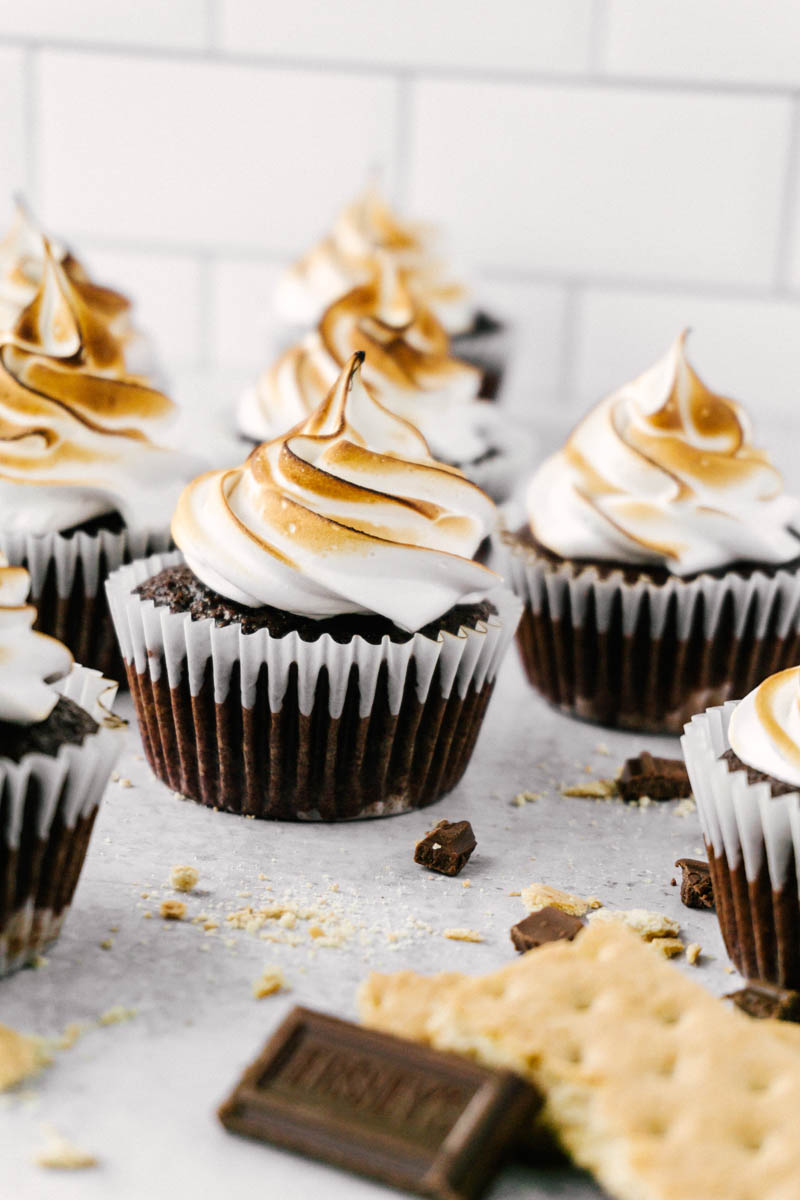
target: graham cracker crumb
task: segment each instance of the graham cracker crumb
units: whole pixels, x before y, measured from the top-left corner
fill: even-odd
[[[109,1026],[119,1024],[134,1019],[137,1014],[137,1010],[132,1008],[127,1008],[121,1005],[114,1005],[98,1017],[98,1024],[102,1026]]]
[[[602,907],[602,902],[594,897],[584,898],[541,883],[533,883],[519,893],[525,905],[529,912],[535,912],[545,907],[555,907],[566,913],[576,916],[582,916],[591,909],[597,909]]]
[[[134,787],[130,779],[126,777],[120,777],[118,781],[121,787],[128,789]]]
[[[606,744],[602,742],[598,742],[595,746],[595,753],[600,755],[609,756],[611,752]]]
[[[186,904],[182,901],[174,899],[166,899],[162,901],[160,908],[160,915],[163,919],[172,921],[183,920],[186,914]]]
[[[701,955],[702,951],[700,944],[695,942],[690,944],[686,948],[686,956],[687,960],[690,965],[696,965]]]
[[[310,927],[308,932],[311,938],[316,939],[322,938],[324,935],[324,930],[320,926],[315,924]]]
[[[46,1146],[37,1154],[35,1160],[36,1165],[49,1169],[66,1170],[73,1170],[90,1168],[99,1165],[96,1157],[90,1153],[81,1149],[68,1141],[63,1135],[54,1130],[48,1130]]]
[[[79,1024],[74,1022],[67,1025],[57,1043],[57,1048],[61,1050],[67,1050],[72,1048],[83,1034],[83,1027]]]
[[[603,799],[611,797],[617,794],[617,784],[615,780],[609,779],[599,779],[562,788],[562,795],[566,797],[574,797]]]
[[[189,865],[177,865],[172,868],[170,875],[170,884],[176,890],[183,892],[189,892],[193,890],[199,879],[199,872],[196,867]]]
[[[252,991],[254,998],[260,999],[286,989],[286,986],[282,969],[277,966],[266,967],[260,978],[252,983]]]
[[[148,910],[143,913],[143,918],[148,919],[152,919],[152,912]]]
[[[478,943],[484,942],[483,936],[478,932],[474,930],[466,928],[450,928],[443,931],[443,936],[450,940]]]
[[[287,911],[282,914],[278,920],[279,925],[285,928],[294,928],[296,924],[297,918],[293,912]]]
[[[684,950],[684,946],[679,938],[667,937],[656,937],[649,940],[647,943],[667,958],[671,958],[681,954]]]
[[[521,791],[514,796],[511,803],[516,807],[523,807],[528,803],[532,803],[538,801],[541,797],[540,793],[529,791]]]
[[[588,919],[593,922],[609,922],[626,926],[636,933],[645,941],[666,938],[676,938],[680,931],[680,924],[673,919],[661,914],[642,909],[620,910],[609,910],[605,909],[601,912],[591,913]]]
[[[689,796],[680,800],[676,806],[675,811],[677,816],[684,817],[696,812],[696,804],[693,797]]]
[[[49,1064],[50,1059],[45,1050],[41,1039],[22,1034],[7,1026],[0,1025],[0,1093],[37,1074],[41,1068]]]
[[[113,947],[113,938],[107,938],[99,943],[100,948],[104,950],[110,951]]]
[[[467,879],[462,881],[462,887],[465,888],[470,888],[471,886],[471,880]]]

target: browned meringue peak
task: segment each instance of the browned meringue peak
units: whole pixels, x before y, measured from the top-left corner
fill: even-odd
[[[422,223],[404,222],[394,213],[375,184],[371,184],[350,204],[339,214],[334,227],[334,241],[345,253],[356,257],[367,252],[389,251],[395,254],[418,255],[426,253],[431,239],[431,230]]]
[[[122,340],[112,333],[106,320],[86,299],[81,286],[72,282],[45,240],[42,281],[31,303],[22,312],[13,330],[0,336],[0,407],[8,407],[20,418],[26,415],[35,423],[29,427],[15,427],[18,438],[37,431],[36,421],[58,416],[53,407],[60,406],[91,428],[140,439],[146,436],[140,426],[162,421],[174,412],[174,403],[139,377],[127,373]]]

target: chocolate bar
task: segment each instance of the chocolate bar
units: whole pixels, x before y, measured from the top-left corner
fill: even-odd
[[[654,800],[666,800],[688,797],[691,793],[691,787],[686,768],[683,760],[655,757],[647,751],[641,751],[637,757],[626,760],[617,782],[619,793],[626,800],[638,799],[645,795]]]
[[[303,1008],[295,1008],[272,1037],[257,1060],[247,1069],[229,1099],[221,1107],[218,1114],[225,1128],[437,1200],[477,1200],[508,1152],[525,1140],[542,1099],[525,1080],[510,1072],[492,1070],[467,1060]]]
[[[800,993],[761,981],[749,981],[745,987],[735,992],[727,994],[725,998],[732,1000],[735,1005],[750,1016],[762,1019],[767,1018],[795,1022],[800,1022]]]
[[[681,887],[681,900],[684,905],[691,908],[713,910],[715,906],[713,888],[709,865],[707,861],[691,858],[682,858],[675,861],[675,866],[680,868],[682,872]]]
[[[577,917],[552,906],[546,906],[530,914],[511,928],[510,935],[513,944],[518,951],[523,952],[537,948],[546,943],[559,940],[572,940],[584,926],[584,922]]]
[[[414,861],[431,869],[450,876],[458,875],[477,845],[470,821],[449,822],[443,819],[417,843],[414,855]]]

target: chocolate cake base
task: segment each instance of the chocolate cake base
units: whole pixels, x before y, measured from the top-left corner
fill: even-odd
[[[596,592],[588,585],[581,619],[574,623],[568,589],[558,612],[553,609],[549,592],[544,588],[538,613],[527,600],[517,635],[519,651],[529,681],[551,704],[570,715],[603,724],[641,731],[679,733],[694,714],[748,692],[767,676],[800,661],[800,634],[793,629],[779,637],[777,609],[773,613],[762,636],[756,635],[756,608],[752,605],[737,636],[737,617],[731,592],[725,595],[711,639],[705,635],[703,602],[696,603],[687,636],[678,634],[678,597],[671,596],[659,633],[653,631],[648,600],[641,603],[634,629],[625,630],[620,595],[615,596],[603,628],[598,618]],[[506,538],[512,553],[528,553],[547,562],[564,563],[526,539]],[[629,583],[644,578],[656,590],[665,582],[657,571],[627,572]],[[756,571],[770,573],[770,568],[742,563],[719,575],[734,573],[746,579]],[[610,575],[615,564],[597,564],[601,577]],[[800,560],[786,568],[800,567]]]
[[[87,736],[96,732],[99,726],[90,715],[74,701],[60,695],[56,704],[46,720],[29,725],[0,721],[0,756],[19,764],[24,754],[33,753],[56,755],[63,744],[80,745]]]
[[[71,902],[85,857],[97,811],[96,807],[69,828],[64,824],[61,814],[65,806],[66,783],[57,802],[56,814],[44,839],[37,835],[39,810],[43,800],[39,780],[33,775],[29,781],[18,845],[12,848],[0,835],[0,976],[31,962],[58,937],[65,913]],[[0,807],[7,803],[0,784]]]
[[[455,334],[451,340],[452,353],[458,358],[480,369],[483,374],[479,394],[483,399],[496,400],[501,389],[505,370],[505,355],[497,352],[497,347],[492,351],[492,340],[496,341],[505,333],[505,326],[482,310],[476,312],[472,327],[460,334]]]

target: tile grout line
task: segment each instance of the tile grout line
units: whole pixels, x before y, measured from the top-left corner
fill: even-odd
[[[791,109],[783,191],[777,226],[775,273],[775,287],[779,294],[783,295],[791,292],[790,285],[792,262],[792,253],[795,241],[795,223],[798,198],[798,171],[800,171],[800,100],[794,99]]]
[[[588,72],[595,80],[605,80],[603,70],[606,54],[608,37],[609,17],[608,0],[592,0],[592,6],[589,30]]]

